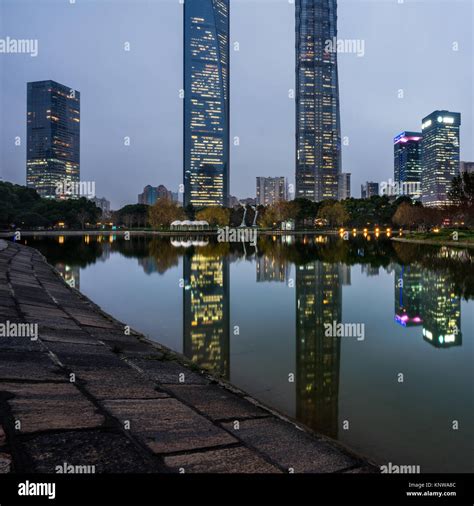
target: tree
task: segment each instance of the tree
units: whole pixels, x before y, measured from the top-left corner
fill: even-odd
[[[323,203],[319,210],[318,214],[318,218],[322,219],[327,221],[330,226],[342,226],[347,223],[350,217],[346,210],[345,206],[341,203],[336,201],[328,201]]]
[[[159,228],[169,228],[172,222],[178,220],[184,220],[186,216],[184,210],[174,202],[168,199],[159,199],[154,205],[149,208],[148,217],[151,227],[156,229]]]
[[[406,202],[402,202],[398,207],[392,219],[393,223],[398,226],[411,228],[417,224],[418,218],[418,209],[412,205]]]
[[[280,225],[284,221],[290,219],[292,214],[292,209],[290,203],[281,201],[267,207],[263,213],[259,215],[258,222],[262,227],[267,228],[273,228]]]
[[[144,204],[136,204],[132,205],[127,205],[122,208],[114,213],[113,221],[118,225],[124,225],[129,228],[136,227],[146,227],[148,219],[148,214],[149,206]]]
[[[208,222],[210,226],[225,226],[229,225],[230,214],[230,210],[225,208],[217,207],[209,207],[196,212],[196,220]]]
[[[469,208],[473,206],[474,202],[474,173],[463,172],[462,174],[453,178],[449,193],[449,197],[453,204],[460,207]]]

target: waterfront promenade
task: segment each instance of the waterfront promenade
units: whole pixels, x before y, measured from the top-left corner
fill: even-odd
[[[0,321],[4,331],[19,324],[37,325],[38,337],[0,336],[0,472],[53,472],[67,471],[105,473],[143,472],[148,473],[347,473],[378,472],[376,468],[336,443],[313,433],[261,405],[241,391],[199,369],[183,357],[143,337],[114,319],[66,283],[35,249],[0,240]]]

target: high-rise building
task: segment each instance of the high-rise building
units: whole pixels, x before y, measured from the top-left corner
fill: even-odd
[[[184,190],[184,206],[191,205],[198,207],[227,206],[229,191],[229,0],[186,0],[184,7]]]
[[[421,149],[422,133],[405,131],[398,135],[394,140],[394,180],[396,184],[396,195],[406,195],[415,198],[421,198],[421,174],[422,170]]]
[[[423,119],[422,128],[423,139],[422,144],[422,203],[426,206],[434,207],[449,204],[449,193],[453,178],[459,174],[460,162],[460,136],[461,114],[447,111],[435,111]]]
[[[313,201],[338,198],[338,177],[341,171],[341,140],[337,44],[328,45],[328,41],[337,40],[337,0],[296,0],[296,179],[296,198],[306,198]]]
[[[67,193],[64,189],[80,183],[80,92],[51,80],[32,82],[27,83],[27,187],[35,189],[39,195],[45,198],[65,198]]]
[[[474,173],[474,162],[469,162],[461,161],[460,164],[460,172],[461,174],[466,173],[470,174]]]
[[[97,207],[102,210],[103,216],[105,216],[106,217],[110,215],[110,201],[105,198],[101,198],[95,197],[91,199],[90,199],[96,206]]]
[[[351,198],[351,173],[339,173],[338,194],[338,200],[345,200]]]
[[[361,185],[361,198],[364,199],[368,199],[372,197],[373,196],[378,196],[379,194],[379,183],[375,182],[366,182],[365,184]]]
[[[261,205],[265,206],[275,204],[275,203],[287,200],[287,190],[285,177],[256,177],[256,195],[257,205]]]
[[[142,193],[138,195],[138,204],[154,205],[158,200],[167,199],[171,201],[175,201],[175,197],[172,192],[167,189],[164,185],[159,185],[158,187],[154,187],[148,184],[144,189]]]

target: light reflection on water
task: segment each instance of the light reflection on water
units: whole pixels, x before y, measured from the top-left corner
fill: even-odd
[[[79,289],[112,315],[233,383],[273,407],[378,462],[420,465],[422,472],[473,471],[473,308],[474,280],[472,251],[428,247],[357,238],[345,242],[321,236],[301,238],[261,238],[256,248],[250,245],[215,244],[210,238],[165,239],[133,237],[129,242],[116,237],[28,238],[28,245],[38,247],[69,283]],[[329,328],[337,329],[338,324],[361,324],[354,328],[363,329],[363,336],[328,337]]]

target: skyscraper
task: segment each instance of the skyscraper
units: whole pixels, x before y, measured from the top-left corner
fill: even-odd
[[[452,179],[459,174],[460,158],[460,136],[461,114],[444,111],[435,111],[423,119],[422,130],[423,135],[422,146],[422,204],[432,207],[441,206],[449,203],[449,195]]]
[[[229,190],[229,0],[186,0],[184,8],[184,185],[184,206],[191,205],[198,207],[227,205]]]
[[[374,196],[378,196],[379,194],[379,183],[375,182],[366,182],[365,184],[361,185],[361,198],[364,199],[368,199]]]
[[[256,195],[257,205],[263,205],[265,206],[275,204],[275,203],[287,200],[286,181],[285,177],[257,177]]]
[[[49,198],[62,197],[57,193],[58,185],[64,186],[80,182],[80,92],[53,81],[48,81],[31,82],[27,84],[27,172],[26,179],[28,187],[36,190],[42,197]]]
[[[413,198],[417,198],[421,197],[421,176],[422,168],[421,149],[422,133],[410,132],[406,131],[398,135],[394,140],[394,181],[395,181],[398,195],[407,195]]]
[[[296,0],[296,184],[296,198],[306,198],[313,201],[338,198],[338,176],[341,171],[341,142],[337,50],[333,42],[337,36],[337,0]]]
[[[351,173],[339,173],[338,194],[338,199],[343,200],[351,198]]]

